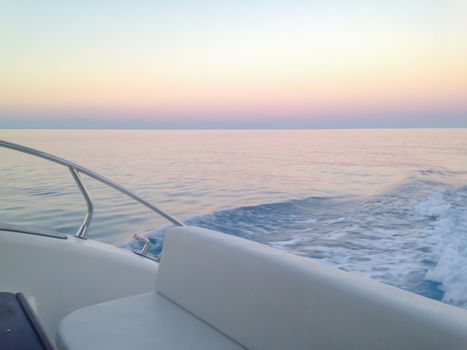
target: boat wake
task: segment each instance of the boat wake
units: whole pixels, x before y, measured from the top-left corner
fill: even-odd
[[[347,271],[352,271],[409,291],[462,307],[467,308],[467,186],[444,181],[452,175],[428,170],[419,172],[396,187],[378,195],[362,198],[341,198],[311,197],[303,199],[295,199],[284,202],[242,207],[223,210],[186,220],[187,224],[216,230],[256,241],[300,255],[316,259]],[[162,241],[166,228],[146,233],[153,244],[152,252],[157,255],[162,247]],[[130,249],[136,246],[137,242],[129,242],[125,246]]]

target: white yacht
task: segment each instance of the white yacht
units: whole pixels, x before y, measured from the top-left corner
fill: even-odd
[[[185,225],[129,190],[77,164],[50,154],[1,140],[1,147],[39,157],[68,167],[87,204],[88,211],[76,235],[4,223],[0,223],[0,350],[53,349],[73,350],[188,349],[248,349],[259,350],[290,349],[383,350],[430,350],[467,350],[467,311],[377,282],[373,280],[257,243],[222,233]],[[93,240],[87,233],[93,215],[93,203],[80,178],[81,173],[123,193],[165,218],[174,226],[167,231],[161,256],[148,256],[150,242],[144,237],[136,237],[144,243],[142,250],[132,252]]]

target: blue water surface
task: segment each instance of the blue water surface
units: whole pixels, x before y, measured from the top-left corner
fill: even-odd
[[[311,258],[432,298],[467,308],[467,129],[395,130],[258,130],[218,131],[42,130],[1,130],[0,138],[48,151],[77,162],[123,184],[189,224],[226,232]],[[1,221],[48,228],[68,233],[74,233],[82,221],[85,205],[67,169],[6,150],[0,150],[0,209]],[[159,254],[167,226],[165,222],[143,207],[89,179],[85,179],[94,199],[96,211],[89,236],[130,250],[138,245],[130,237],[137,232],[147,235],[153,243],[152,253]]]

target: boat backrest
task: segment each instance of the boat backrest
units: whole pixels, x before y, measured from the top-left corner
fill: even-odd
[[[191,227],[182,227],[169,230],[165,239],[163,252],[156,282],[157,291],[248,349],[382,349],[467,349],[467,311],[435,301],[350,273],[320,263],[308,258],[301,257],[244,239],[208,230]]]

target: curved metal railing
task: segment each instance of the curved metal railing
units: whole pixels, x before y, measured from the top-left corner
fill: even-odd
[[[150,209],[164,218],[176,226],[183,226],[183,224],[170,215],[166,213],[128,189],[111,180],[75,163],[48,153],[38,150],[6,141],[0,140],[0,147],[20,152],[34,156],[59,164],[68,168],[77,186],[84,197],[87,207],[87,212],[82,224],[74,236],[85,239],[87,236],[88,229],[92,220],[94,208],[91,198],[82,181],[81,182],[80,174],[84,174],[122,193]]]

